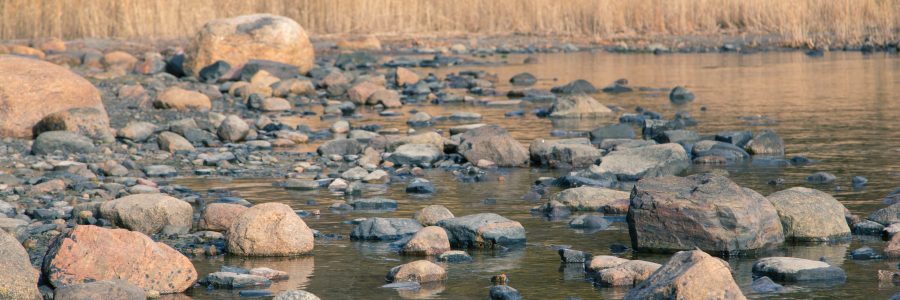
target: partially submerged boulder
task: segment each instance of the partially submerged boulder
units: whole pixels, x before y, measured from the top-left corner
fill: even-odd
[[[312,251],[314,247],[314,241],[313,232],[299,216],[288,205],[271,202],[256,205],[241,213],[228,229],[226,236],[229,253],[245,256],[286,256],[306,254]]]
[[[732,276],[729,263],[698,250],[678,252],[648,278],[633,288],[625,295],[624,299],[746,299]]]
[[[841,268],[831,265],[826,262],[790,257],[767,257],[756,261],[753,266],[752,271],[755,277],[766,276],[776,281],[787,282],[826,281],[842,281],[846,280],[846,274]]]
[[[579,187],[566,189],[555,194],[549,199],[552,201],[557,201],[574,211],[597,211],[615,201],[622,199],[627,199],[631,196],[628,192],[620,191],[606,188],[583,186]]]
[[[499,246],[512,246],[524,244],[526,240],[525,231],[524,227],[518,222],[510,220],[494,213],[481,213],[439,221],[436,225],[443,228],[447,231],[451,245],[460,248],[495,248]]]
[[[770,194],[767,198],[773,205],[777,211],[780,218],[786,239],[798,241],[816,241],[820,242],[848,240],[851,232],[844,215],[844,206],[829,194],[818,190],[801,187],[796,187]]]
[[[369,218],[356,225],[352,230],[350,235],[351,239],[360,240],[397,240],[414,234],[423,228],[416,220],[403,218],[379,218]]]
[[[440,266],[426,260],[420,260],[405,264],[392,268],[386,276],[386,280],[389,282],[416,282],[421,283],[441,281],[447,279],[447,272]]]
[[[690,164],[689,158],[683,147],[678,144],[670,143],[668,144],[653,145],[642,147],[624,149],[613,151],[603,157],[601,162],[596,171],[598,173],[609,173],[615,175],[619,180],[626,181],[632,181],[644,178],[675,175],[685,170]]]

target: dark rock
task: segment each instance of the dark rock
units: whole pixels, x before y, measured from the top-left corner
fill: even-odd
[[[182,77],[186,76],[188,72],[186,72],[185,65],[185,55],[181,52],[170,57],[166,60],[166,64],[165,71],[170,74],[176,77]]]
[[[603,157],[599,167],[596,171],[592,169],[592,171],[601,174],[610,174],[614,175],[621,181],[633,181],[643,178],[674,175],[684,171],[691,163],[685,150],[681,145],[670,143],[668,144],[654,145],[636,148],[630,148],[613,151]]]
[[[855,187],[862,187],[866,185],[868,181],[869,180],[865,177],[861,176],[854,176],[852,179],[852,185]]]
[[[216,82],[230,70],[231,66],[226,62],[221,60],[203,68],[199,73],[199,80],[202,82]]]
[[[727,161],[742,161],[750,158],[749,154],[738,146],[729,143],[705,140],[694,144],[691,151],[693,156],[696,158],[709,157],[719,157],[723,158]]]
[[[353,199],[349,201],[349,205],[350,205],[356,210],[370,210],[381,211],[396,210],[397,206],[397,201],[395,200],[383,198],[363,198],[361,199]]]
[[[491,287],[489,293],[489,300],[521,300],[522,298],[518,291],[515,289],[506,285],[496,285]]]
[[[585,80],[579,79],[562,86],[552,87],[551,92],[559,94],[588,94],[597,93],[598,91],[591,83]]]
[[[525,72],[517,74],[510,78],[510,83],[517,86],[529,86],[533,85],[537,82],[537,78],[533,75],[529,73]]]
[[[729,143],[742,148],[746,146],[746,144],[753,138],[752,132],[748,131],[730,131],[720,133],[715,136],[715,140],[722,142]]]
[[[602,92],[615,94],[620,93],[632,92],[634,90],[628,86],[628,81],[625,79],[620,79],[607,86],[602,89]]]
[[[421,178],[415,178],[405,189],[407,193],[420,194],[430,194],[436,192],[435,186],[429,181],[425,179]]]
[[[524,227],[518,222],[507,219],[499,215],[491,213],[482,213],[438,221],[437,225],[443,228],[447,231],[451,245],[460,248],[484,248],[488,249],[495,248],[519,245],[524,244],[526,240],[525,231]]]
[[[590,253],[588,253],[576,250],[568,249],[559,249],[558,253],[562,262],[565,263],[584,263],[590,261],[592,256]]]
[[[777,135],[774,131],[766,129],[756,134],[753,138],[747,145],[747,152],[753,155],[761,155],[784,156],[784,142],[781,137]]]
[[[301,75],[298,67],[293,65],[273,61],[263,60],[251,60],[245,63],[241,71],[241,80],[244,81],[249,82],[252,77],[259,71],[264,70],[270,74],[283,80],[286,79],[296,78]]]
[[[671,90],[669,94],[669,100],[673,103],[678,104],[682,104],[693,101],[695,97],[693,93],[681,86],[677,86]]]
[[[863,260],[879,259],[883,258],[875,250],[867,246],[862,247],[854,250],[850,253],[850,257],[855,260]]]
[[[397,240],[414,234],[423,228],[416,220],[403,218],[379,218],[369,218],[356,225],[351,232],[350,239],[361,240]]]
[[[93,153],[95,148],[92,141],[88,138],[78,134],[66,131],[49,131],[41,134],[35,139],[32,148],[32,152],[36,155],[42,155],[51,154],[56,151],[60,151],[64,154]]]
[[[836,180],[836,176],[830,173],[826,172],[817,172],[807,176],[807,182],[813,183],[816,184],[827,184],[832,183]]]
[[[881,235],[885,228],[885,226],[876,222],[869,220],[863,220],[853,225],[853,233],[860,235]]]
[[[348,155],[358,155],[362,153],[365,147],[366,146],[355,139],[337,139],[328,141],[318,147],[317,150],[320,156],[326,157],[332,155],[339,155],[343,156]]]
[[[460,263],[472,261],[472,257],[468,255],[465,251],[453,250],[452,251],[448,251],[441,254],[438,256],[439,261],[450,263]]]
[[[630,125],[626,124],[613,124],[593,129],[590,134],[591,143],[598,145],[602,143],[603,140],[608,139],[634,139],[636,135],[633,129]]]
[[[460,137],[460,143],[458,147],[458,152],[464,156],[469,162],[476,163],[482,159],[490,161],[501,167],[509,167],[522,166],[527,164],[529,160],[529,153],[520,143],[510,136],[506,129],[500,127],[495,125],[487,125],[481,127],[472,129],[464,133]]]
[[[775,293],[783,291],[784,287],[774,282],[768,277],[763,276],[753,280],[750,287],[754,292],[761,293]]]

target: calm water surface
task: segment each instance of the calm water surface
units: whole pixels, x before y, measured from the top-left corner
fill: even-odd
[[[695,166],[688,174],[721,167],[729,171],[733,180],[764,195],[792,186],[811,186],[831,193],[854,213],[864,216],[883,206],[881,199],[900,183],[900,60],[896,56],[829,53],[823,58],[809,58],[801,53],[652,55],[621,55],[602,53],[540,54],[538,64],[521,65],[522,56],[501,57],[511,64],[476,68],[499,75],[498,91],[509,91],[508,78],[520,72],[531,72],[541,79],[537,87],[547,88],[576,79],[587,79],[599,87],[620,78],[628,78],[632,86],[662,88],[684,85],[694,92],[698,99],[685,106],[673,106],[667,99],[666,92],[638,92],[620,95],[594,94],[601,103],[616,105],[631,113],[638,105],[671,117],[678,111],[689,111],[701,124],[691,129],[707,136],[721,131],[774,129],[785,139],[787,156],[803,155],[820,162],[802,167],[782,167],[759,161],[727,166]],[[611,243],[630,244],[626,225],[620,217],[610,230],[588,233],[569,228],[566,221],[549,221],[531,215],[528,209],[539,204],[520,199],[538,177],[559,175],[560,170],[504,169],[491,173],[493,178],[503,175],[506,179],[472,184],[459,183],[445,170],[429,170],[426,177],[436,183],[439,192],[429,197],[410,196],[403,191],[405,183],[394,184],[386,190],[368,192],[364,197],[381,196],[398,200],[399,210],[388,213],[334,213],[326,208],[345,196],[324,191],[294,192],[271,186],[278,179],[232,180],[225,178],[181,178],[175,182],[201,191],[215,187],[227,187],[253,203],[283,202],[297,209],[320,209],[323,215],[304,219],[310,227],[325,232],[348,236],[352,226],[345,221],[363,217],[411,217],[415,211],[429,204],[445,205],[457,216],[491,211],[523,223],[527,231],[528,243],[525,248],[506,252],[472,252],[474,263],[445,265],[450,275],[445,283],[410,292],[380,288],[389,268],[416,259],[400,256],[384,243],[318,240],[312,256],[293,258],[239,258],[230,256],[193,261],[203,276],[224,264],[249,267],[264,266],[289,272],[292,279],[274,284],[269,290],[306,289],[324,299],[486,299],[491,276],[504,272],[526,299],[614,299],[622,297],[627,290],[595,287],[578,266],[564,266],[549,245],[564,244],[598,255],[609,254]],[[847,271],[849,278],[843,285],[789,285],[786,293],[761,295],[750,292],[752,262],[758,257],[729,258],[738,283],[748,297],[780,299],[844,299],[855,298],[884,299],[900,291],[900,287],[878,285],[876,270],[894,268],[900,260],[855,261],[847,259],[849,251],[867,244],[880,251],[885,245],[879,238],[854,237],[852,243],[833,245],[787,245],[767,255],[784,255],[813,259],[823,258]],[[616,120],[562,126],[533,116],[506,118],[503,113],[521,108],[527,111],[550,103],[524,103],[520,106],[490,107],[479,105],[406,105],[401,111],[416,109],[438,116],[457,111],[472,111],[482,113],[484,122],[505,126],[515,138],[526,144],[537,138],[549,138],[551,129],[587,130]],[[376,123],[405,132],[408,115],[385,119],[368,110],[361,119],[350,120],[355,124]],[[805,176],[816,171],[828,171],[839,177],[835,185],[812,186],[805,183]],[[223,299],[239,297],[235,291],[209,291],[199,288],[187,294],[196,299]],[[851,189],[850,178],[855,175],[867,176],[869,183],[865,189]],[[632,254],[627,257],[664,263],[669,256]],[[421,70],[441,75],[475,67]],[[302,120],[317,129],[329,125],[316,117]],[[767,186],[767,180],[780,177],[787,181],[784,187]],[[447,122],[436,125],[439,130],[460,124]],[[756,117],[767,122],[747,121],[740,117]],[[297,150],[313,150],[314,144]],[[312,198],[317,205],[305,205]]]

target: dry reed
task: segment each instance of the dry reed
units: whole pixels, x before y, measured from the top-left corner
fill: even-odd
[[[0,0],[0,39],[16,39],[41,37],[82,38],[139,38],[162,39],[180,38],[192,35],[199,26],[211,19],[257,12],[275,13],[293,18],[314,34],[353,34],[470,33],[492,35],[519,33],[598,37],[680,35],[754,35],[771,36],[787,45],[858,44],[867,37],[877,43],[896,42],[900,25],[900,0],[455,0],[451,1],[429,0]]]

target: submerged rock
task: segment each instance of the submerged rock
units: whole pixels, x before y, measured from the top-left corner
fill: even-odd
[[[522,298],[519,292],[515,289],[506,285],[495,285],[490,288],[489,293],[489,300],[521,300]]]
[[[723,253],[731,253],[757,249],[780,245],[784,240],[783,230],[775,207],[766,199],[755,191],[741,187],[725,177],[712,174],[699,174],[686,177],[667,177],[643,179],[636,184],[632,193],[627,219],[633,247],[639,251],[668,251],[694,249]]]
[[[551,140],[537,139],[530,144],[529,148],[531,160],[534,165],[555,167],[560,166],[569,166],[577,168],[586,167],[592,165],[601,159],[603,152],[591,145],[589,140],[584,138],[572,138],[574,139],[556,140]]]
[[[631,125],[625,124],[613,124],[600,127],[590,131],[590,135],[591,143],[596,145],[600,145],[604,140],[611,139],[634,139],[636,135]]]
[[[750,154],[757,155],[761,155],[784,156],[784,142],[781,137],[777,135],[774,131],[766,129],[760,132],[755,135],[752,140],[747,143],[747,150]]]
[[[301,290],[288,290],[290,291],[279,292],[272,300],[320,300],[320,298],[309,292]]]
[[[780,292],[784,290],[783,286],[778,284],[773,281],[768,277],[763,276],[753,280],[750,287],[754,292],[763,293],[773,293]]]
[[[807,176],[807,182],[813,183],[816,184],[827,184],[832,183],[836,180],[836,176],[830,173],[826,172],[817,172]]]
[[[625,295],[624,299],[746,299],[732,276],[730,266],[724,261],[699,250],[678,252],[648,278],[633,288]]]

